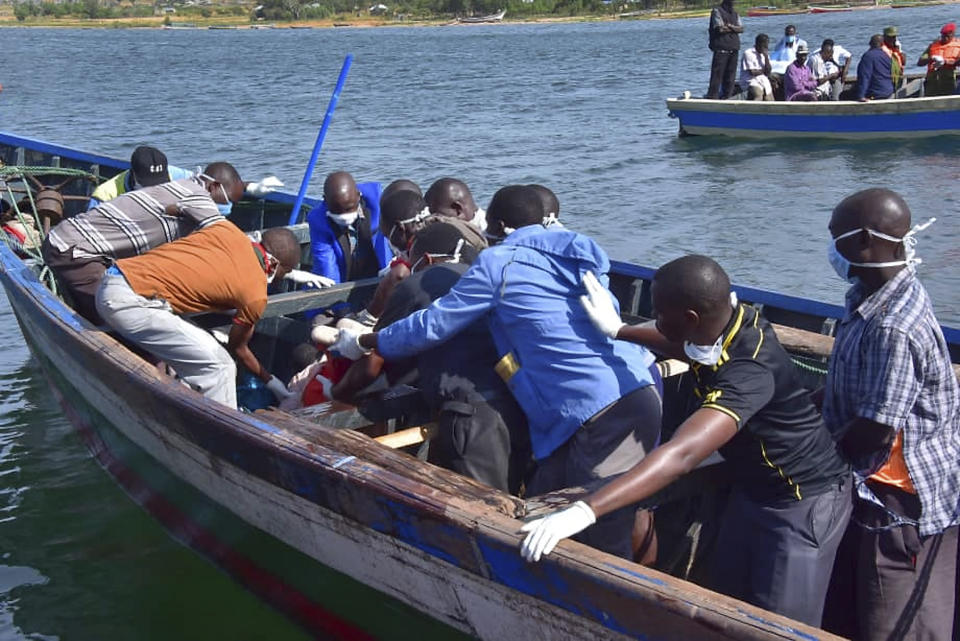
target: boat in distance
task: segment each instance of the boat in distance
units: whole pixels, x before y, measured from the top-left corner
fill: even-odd
[[[746,14],[747,17],[764,17],[803,14],[808,13],[808,9],[804,8],[779,8],[775,6],[758,6],[747,9]]]
[[[420,460],[392,438],[417,427],[380,436],[369,436],[366,428],[385,419],[378,408],[326,404],[289,412],[272,410],[246,414],[216,403],[164,376],[105,332],[88,324],[41,282],[37,267],[0,242],[0,278],[26,342],[70,420],[99,464],[145,509],[176,537],[225,570],[229,575],[317,636],[341,639],[514,639],[701,639],[708,640],[836,639],[830,634],[705,589],[686,580],[566,540],[539,564],[525,564],[519,553],[522,521],[578,494],[576,488],[524,501]],[[251,347],[267,368],[283,379],[291,375],[289,351],[309,336],[310,326],[298,312],[335,303],[365,304],[377,283],[372,279],[322,289],[271,294]],[[822,370],[839,306],[738,286],[739,298],[761,306],[805,368]],[[126,162],[0,132],[0,159],[8,166],[30,165],[31,174],[44,183],[43,166],[102,177],[124,169]],[[649,315],[652,268],[614,262],[610,282],[627,319]],[[685,535],[688,521],[678,518],[676,535],[661,538],[682,577],[703,564],[715,513],[701,512],[696,541]],[[723,491],[728,482],[723,464],[705,466],[649,502],[662,508]],[[288,222],[293,193],[238,203],[232,218],[250,230]],[[683,388],[683,366],[671,361],[662,366],[669,388]],[[214,313],[193,318],[206,329],[230,325],[230,317]],[[960,347],[960,332],[944,330],[953,351]],[[75,194],[90,185],[82,179],[66,187]],[[19,170],[6,167],[0,173],[9,183]],[[665,412],[680,396],[665,397]],[[304,224],[292,228],[306,241]]]
[[[960,95],[948,96],[879,100],[862,103],[854,101],[790,102],[778,101],[720,100],[682,97],[666,101],[669,116],[679,119],[679,135],[713,135],[768,139],[775,138],[819,137],[847,139],[913,138],[960,135]]]

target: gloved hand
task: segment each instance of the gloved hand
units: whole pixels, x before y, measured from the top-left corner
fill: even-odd
[[[335,343],[329,347],[328,351],[333,355],[343,357],[355,361],[370,353],[372,350],[363,348],[359,343],[360,333],[356,331],[346,328],[342,328]]]
[[[276,177],[271,175],[264,178],[261,181],[248,183],[246,186],[245,192],[250,195],[256,197],[262,197],[271,192],[284,186],[284,183]]]
[[[287,388],[276,376],[272,376],[265,385],[266,388],[273,393],[276,398],[281,401],[292,395],[292,394]]]
[[[625,324],[620,317],[615,308],[609,292],[599,282],[593,272],[587,271],[581,278],[588,295],[580,297],[581,303],[596,328],[602,333],[611,338],[616,338],[619,331]]]
[[[535,562],[539,561],[541,557],[549,554],[560,540],[575,535],[596,522],[596,516],[591,508],[583,501],[578,501],[569,507],[542,518],[536,519],[524,525],[520,531],[528,533],[521,546],[521,554],[525,560]]]
[[[324,276],[301,270],[294,269],[285,274],[284,278],[290,280],[299,285],[307,284],[319,288],[329,287],[336,283],[332,280]]]
[[[328,401],[334,401],[332,393],[333,382],[328,378],[319,374],[315,376],[315,380],[316,380],[321,384],[324,398]]]

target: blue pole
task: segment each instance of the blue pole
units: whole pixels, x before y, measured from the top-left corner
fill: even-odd
[[[346,55],[334,91],[331,96],[321,128],[319,132],[295,202],[293,206],[288,225],[296,224],[305,195],[335,109],[353,59],[352,53]]]

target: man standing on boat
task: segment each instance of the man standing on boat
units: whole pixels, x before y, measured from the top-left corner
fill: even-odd
[[[44,261],[53,271],[72,299],[74,310],[98,325],[101,321],[95,307],[94,299],[104,272],[112,261],[137,255],[224,219],[217,207],[243,198],[244,184],[235,168],[226,162],[211,163],[199,176],[161,184],[126,193],[87,212],[66,219],[51,229],[41,248]]]
[[[713,53],[709,85],[706,99],[730,98],[734,94],[740,45],[740,33],[744,32],[740,18],[734,9],[733,0],[725,0],[711,10],[709,28],[709,48]]]
[[[852,285],[846,296],[846,314],[838,325],[824,390],[823,418],[858,473],[858,496],[848,537],[850,554],[845,556],[846,540],[838,560],[838,578],[852,577],[852,594],[838,594],[838,601],[854,602],[861,640],[916,639],[947,641],[951,638],[956,594],[956,564],[960,515],[960,388],[941,329],[934,315],[928,294],[915,273],[915,234],[930,224],[911,226],[911,212],[902,197],[887,189],[866,189],[845,199],[834,209],[829,225],[829,259],[837,274]]]
[[[902,80],[905,67],[905,54],[901,49],[898,37],[898,28],[895,26],[888,26],[883,31],[883,41],[882,50],[891,59],[891,77],[895,89],[899,88]]]
[[[939,39],[930,44],[918,60],[917,66],[927,66],[927,73],[924,85],[924,96],[942,96],[955,94],[957,88],[956,75],[955,69],[960,55],[960,41],[955,37],[956,25],[951,22],[942,27]]]
[[[754,47],[744,50],[741,62],[741,71],[739,83],[742,90],[746,91],[750,100],[774,101],[773,89],[771,81],[772,68],[768,50],[769,46],[769,37],[762,33],[756,36]]]
[[[581,300],[599,331],[613,339],[646,345],[662,354],[688,359],[700,407],[680,425],[674,435],[626,473],[569,507],[526,524],[522,555],[532,562],[551,552],[558,541],[589,527],[596,517],[651,496],[692,470],[717,450],[729,463],[735,480],[716,543],[711,588],[814,626],[819,626],[835,555],[852,509],[852,480],[849,467],[842,459],[792,361],[769,324],[755,308],[735,301],[726,272],[712,259],[691,254],[665,264],[656,272],[652,285],[653,306],[657,310],[656,325],[626,326],[591,273],[583,277],[588,294]]]
[[[586,271],[595,271],[605,281],[610,259],[592,239],[561,227],[554,216],[547,216],[539,193],[528,186],[515,185],[502,188],[492,198],[488,212],[488,235],[502,240],[482,253],[448,293],[426,308],[379,331],[358,336],[342,329],[335,348],[347,357],[358,358],[374,349],[387,360],[406,358],[443,343],[481,318],[489,324],[499,360],[495,368],[527,415],[536,470],[526,490],[530,497],[565,487],[594,484],[626,471],[652,449],[659,435],[661,411],[660,381],[650,352],[639,346],[612,341],[596,332],[576,297],[582,293],[581,276]],[[626,506],[605,516],[582,539],[584,543],[626,558],[632,558],[631,534],[636,509]]]
[[[861,102],[876,99],[886,99],[892,97],[894,90],[894,85],[891,73],[892,66],[891,57],[883,51],[883,36],[877,34],[872,36],[869,43],[870,49],[862,56],[857,69],[857,99]]]
[[[299,242],[291,231],[282,227],[265,230],[260,242],[254,242],[231,222],[222,219],[188,236],[161,246],[142,255],[119,260],[106,271],[96,296],[97,310],[107,323],[126,338],[172,366],[182,380],[208,397],[235,409],[237,405],[235,357],[281,401],[290,395],[285,386],[261,365],[249,347],[255,326],[267,306],[267,284],[297,267],[300,256]],[[211,334],[182,318],[183,314],[236,309],[225,351]]]

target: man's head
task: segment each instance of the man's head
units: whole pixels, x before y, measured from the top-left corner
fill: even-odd
[[[785,39],[788,44],[793,44],[797,39],[797,30],[795,26],[791,24],[785,27],[784,32]]]
[[[884,39],[882,35],[878,34],[874,34],[869,41],[869,47],[872,49],[880,48],[884,43]]]
[[[531,184],[526,186],[535,191],[542,201],[543,209],[547,216],[553,215],[555,217],[559,218],[560,206],[559,200],[553,191],[543,185],[535,184]]]
[[[883,31],[883,41],[888,47],[892,48],[896,48],[897,39],[898,35],[898,28],[894,26],[887,26]]]
[[[820,52],[822,60],[831,60],[833,56],[835,42],[831,39],[825,39],[821,45]]]
[[[943,45],[949,42],[954,38],[956,30],[956,25],[952,22],[946,24],[941,28],[940,35],[940,40]]]
[[[491,200],[487,214],[487,234],[489,238],[502,239],[514,230],[531,225],[541,224],[546,214],[542,199],[536,191],[525,185],[511,185],[502,188],[496,192]]]
[[[434,182],[428,189],[424,198],[432,214],[454,217],[467,221],[472,221],[477,211],[477,206],[467,185],[458,179],[445,177]]]
[[[660,267],[655,274],[652,284],[652,297],[656,315],[656,327],[667,339],[677,342],[687,341],[702,345],[713,343],[721,333],[731,314],[729,278],[723,269],[712,259],[699,255],[688,255],[672,261]]]
[[[904,199],[897,193],[885,188],[871,188],[856,193],[844,199],[834,209],[828,226],[835,249],[844,258],[852,263],[881,263],[903,261],[906,256],[903,242],[880,237],[868,230],[896,239],[903,238],[911,228],[911,213]],[[889,268],[877,268],[850,266],[848,274],[839,274],[843,277],[861,277],[870,287],[876,287],[895,275],[902,267],[894,265]]]
[[[468,230],[468,226],[464,225],[453,219],[446,221],[442,219],[435,220],[417,232],[410,249],[410,261],[413,266],[413,271],[419,271],[439,262],[460,262],[466,264],[471,264],[478,254],[478,250],[464,232]]]
[[[350,173],[343,171],[337,171],[328,175],[324,181],[323,194],[328,213],[336,215],[349,214],[359,211],[361,204],[361,197],[355,181]]]
[[[263,247],[277,263],[272,266],[268,266],[268,277],[272,273],[274,279],[281,279],[289,272],[299,265],[301,253],[299,243],[295,235],[287,228],[271,228],[264,231],[261,238],[261,243]]]
[[[245,186],[238,172],[231,164],[224,162],[215,162],[210,164],[203,170],[203,174],[206,178],[205,186],[212,199],[219,204],[228,204],[242,200]]]
[[[805,44],[800,44],[797,49],[795,63],[799,66],[804,66],[807,60],[808,56],[808,48]]]
[[[769,35],[762,33],[756,36],[755,41],[755,49],[759,52],[767,52],[769,48]]]
[[[396,190],[381,201],[379,228],[381,233],[397,251],[403,252],[408,249],[414,234],[422,225],[422,221],[425,216],[426,202],[417,192],[406,190]]]
[[[419,186],[413,181],[406,179],[399,179],[390,183],[381,193],[380,202],[383,203],[386,198],[399,191],[407,191],[416,193],[418,196],[422,196],[422,192]]]
[[[170,181],[167,158],[160,150],[147,146],[139,146],[134,151],[130,160],[132,176],[135,188],[149,187],[165,183]]]

